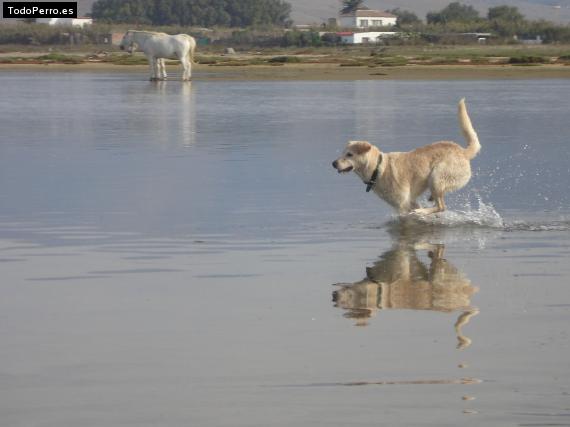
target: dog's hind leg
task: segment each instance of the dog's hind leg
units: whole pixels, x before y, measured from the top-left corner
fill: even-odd
[[[413,213],[424,214],[429,214],[446,211],[446,206],[444,196],[447,192],[453,191],[462,187],[468,182],[471,175],[468,161],[467,164],[441,163],[436,166],[431,173],[429,180],[429,188],[431,192],[429,200],[435,202],[435,206],[431,208],[416,209]],[[464,172],[456,172],[458,171],[466,171]]]

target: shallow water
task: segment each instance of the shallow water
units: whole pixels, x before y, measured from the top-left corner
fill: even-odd
[[[565,130],[570,112],[568,83],[564,80],[522,81],[192,82],[148,83],[139,74],[1,73],[0,160],[0,413],[4,424],[12,426],[179,425],[221,426],[360,425],[567,425],[570,416],[569,379],[570,142]],[[447,198],[450,211],[435,217],[398,221],[384,203],[367,193],[355,176],[338,176],[330,165],[348,139],[368,139],[386,151],[404,151],[442,138],[462,141],[455,116],[456,101],[464,95],[484,149],[473,162],[474,176],[467,188]]]

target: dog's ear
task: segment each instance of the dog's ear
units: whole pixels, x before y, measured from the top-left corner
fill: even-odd
[[[350,146],[352,151],[356,154],[361,155],[367,153],[371,148],[371,144],[366,141],[351,141]]]

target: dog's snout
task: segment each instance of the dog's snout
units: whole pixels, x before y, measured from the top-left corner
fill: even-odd
[[[335,168],[338,168],[338,161],[336,160],[332,162],[332,166]]]

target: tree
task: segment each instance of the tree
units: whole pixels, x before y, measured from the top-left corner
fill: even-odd
[[[93,18],[106,22],[163,25],[202,26],[224,26],[239,27],[273,25],[285,26],[290,23],[291,5],[283,0],[96,0],[93,5],[92,10]]]
[[[431,12],[426,15],[428,25],[429,24],[446,24],[450,22],[471,22],[479,20],[479,13],[471,6],[462,4],[458,2],[451,3],[439,12]]]
[[[527,26],[524,16],[520,13],[516,7],[504,6],[499,6],[488,9],[488,15],[487,15],[492,29],[501,36],[508,37],[515,35],[524,30]]]
[[[342,8],[340,12],[342,14],[348,14],[364,8],[364,0],[342,0]]]
[[[402,10],[398,8],[386,11],[388,12],[396,16],[397,16],[397,27],[407,26],[411,26],[421,24],[421,21],[415,13],[406,10]]]
[[[487,16],[490,21],[494,20],[514,23],[518,23],[524,21],[524,17],[519,11],[517,7],[503,5],[500,6],[489,8]]]

